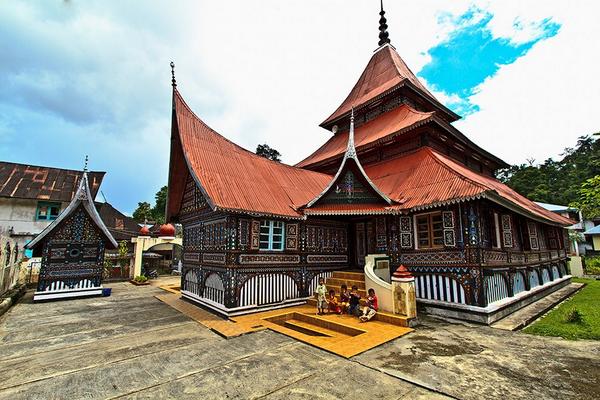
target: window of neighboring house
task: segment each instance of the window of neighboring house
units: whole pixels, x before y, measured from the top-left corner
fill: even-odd
[[[260,227],[260,235],[259,250],[283,251],[284,235],[284,223],[280,221],[266,220],[262,220]]]
[[[36,220],[41,221],[46,221],[46,220],[50,221],[54,220],[58,217],[60,210],[60,203],[39,202],[37,208],[36,216]]]
[[[124,230],[124,223],[123,219],[119,218],[115,218],[115,229],[120,230]]]
[[[433,214],[416,215],[416,228],[418,248],[438,248],[443,247],[444,242],[443,235],[443,222],[441,213],[431,213]]]

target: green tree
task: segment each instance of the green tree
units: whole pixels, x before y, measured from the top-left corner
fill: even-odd
[[[280,156],[281,158],[281,154],[276,150],[272,148],[266,144],[259,144],[256,150],[256,154],[265,158],[275,161],[279,162],[281,161]]]
[[[140,202],[139,201],[138,206],[134,212],[133,213],[133,218],[138,222],[142,223],[146,221],[147,220],[152,220],[153,218],[152,213],[152,209],[151,205],[147,202]]]
[[[152,215],[156,223],[163,224],[165,221],[165,215],[168,187],[164,185],[155,195],[155,204],[152,210]]]
[[[600,217],[600,174],[585,181],[579,190],[579,199],[571,204],[573,206],[580,209],[585,218],[590,219]]]
[[[518,192],[535,201],[566,205],[570,204],[579,199],[579,193],[582,183],[600,173],[600,141],[595,138],[599,135],[595,134],[593,136],[581,136],[574,147],[566,148],[561,155],[562,159],[556,161],[550,158],[540,164],[536,165],[534,160],[528,160],[527,164],[514,165],[504,170],[499,171],[497,177]]]

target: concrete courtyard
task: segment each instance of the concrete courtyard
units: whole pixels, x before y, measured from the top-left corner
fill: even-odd
[[[226,340],[153,297],[163,290],[153,286],[136,287],[126,283],[116,283],[111,297],[35,304],[27,297],[0,318],[0,399],[193,398],[213,399],[280,398],[335,399],[349,395],[356,399],[483,398],[600,398],[600,343],[584,341],[574,342],[495,330],[491,328],[424,318],[415,332],[349,359],[342,358],[270,331],[264,331]]]

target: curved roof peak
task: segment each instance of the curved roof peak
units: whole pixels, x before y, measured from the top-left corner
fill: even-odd
[[[417,95],[424,98],[430,103],[434,104],[434,109],[438,109],[449,115],[453,121],[460,117],[454,113],[442,104],[426,87],[416,76],[389,42],[385,42],[375,51],[358,80],[346,98],[336,110],[324,121],[319,125],[327,129],[341,119],[348,116],[352,107],[358,109],[379,98],[394,89],[404,85],[413,88]]]

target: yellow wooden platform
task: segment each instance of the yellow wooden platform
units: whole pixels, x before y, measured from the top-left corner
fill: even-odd
[[[356,317],[335,314],[319,316],[315,315],[316,310],[313,306],[303,305],[256,313],[225,319],[181,299],[175,291],[166,289],[169,293],[159,295],[155,297],[160,300],[226,338],[230,338],[266,329],[272,330],[343,357],[349,358],[413,331],[413,329],[377,320],[362,323]],[[312,323],[293,320],[286,326],[280,322],[290,313],[304,314],[311,317]],[[312,329],[322,335],[311,335],[294,329],[300,327],[308,330]]]

